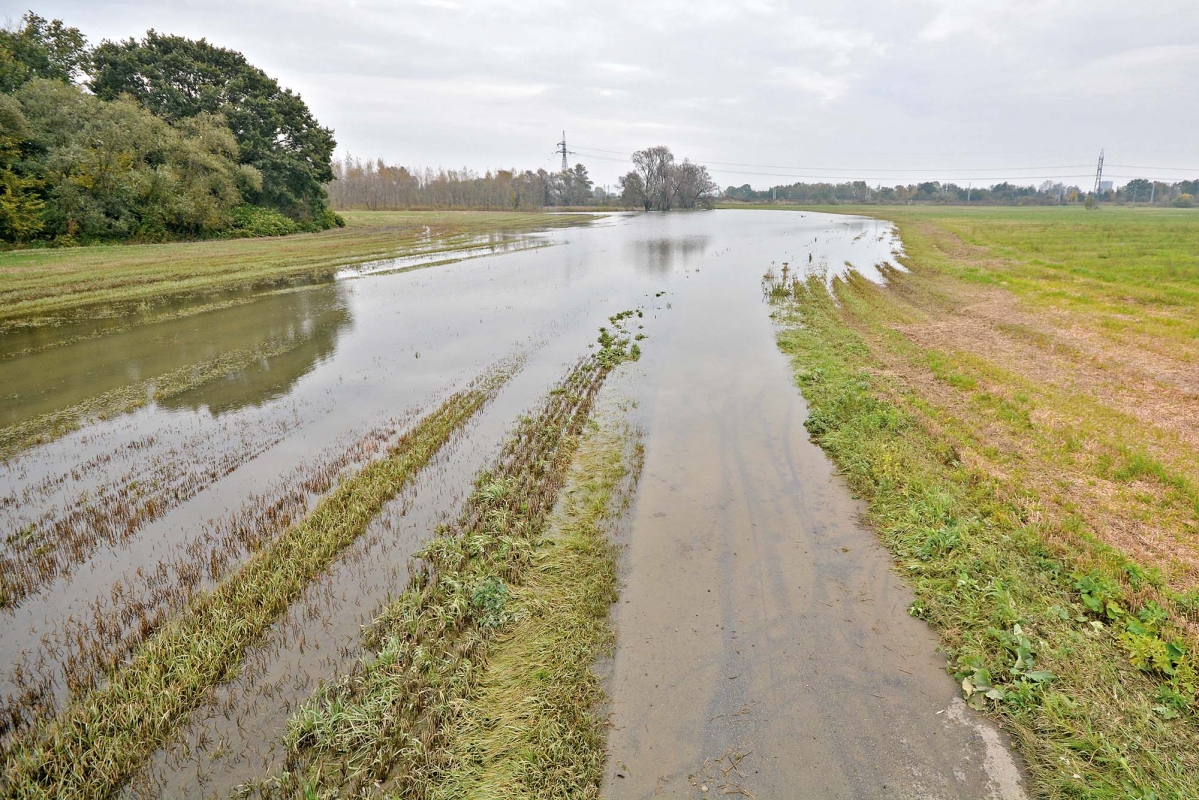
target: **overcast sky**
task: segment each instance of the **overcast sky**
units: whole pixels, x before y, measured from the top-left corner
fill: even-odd
[[[646,145],[668,144],[676,154],[707,164],[718,183],[761,187],[823,176],[883,183],[945,179],[982,186],[1007,177],[1031,184],[1049,175],[1087,186],[1100,148],[1106,148],[1108,165],[1118,183],[1135,176],[1175,179],[1199,177],[1199,7],[1194,0],[905,0],[809,3],[648,0],[575,3],[520,0],[489,2],[353,0],[52,0],[0,1],[4,14],[15,20],[27,8],[82,29],[91,42],[142,35],[147,28],[199,38],[242,51],[254,63],[302,95],[322,123],[335,129],[339,152],[417,166],[555,168],[554,146],[565,128],[568,142],[601,185],[628,170],[621,156]]]

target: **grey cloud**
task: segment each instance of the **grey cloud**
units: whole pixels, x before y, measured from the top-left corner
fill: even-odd
[[[720,184],[789,182],[803,170],[734,166],[721,162],[830,168],[826,175],[887,181],[977,177],[976,184],[1024,174],[980,168],[1089,163],[1104,146],[1112,163],[1199,167],[1199,105],[1192,100],[1199,77],[1199,14],[1188,0],[1132,4],[1102,0],[854,0],[838,4],[688,0],[592,3],[542,2],[393,2],[361,0],[335,4],[313,0],[156,0],[45,0],[35,10],[79,26],[94,39],[139,36],[149,27],[207,39],[239,50],[303,95],[323,122],[335,128],[342,151],[420,166],[522,167],[553,166],[552,149],[564,127],[571,142],[615,152],[663,142],[696,160],[708,161]],[[611,183],[624,168],[610,152],[578,156],[600,181]],[[5,13],[17,17],[25,8],[14,4]],[[1183,177],[1167,171],[1150,177]]]

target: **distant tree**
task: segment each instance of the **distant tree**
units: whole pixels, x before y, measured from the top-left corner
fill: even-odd
[[[88,61],[88,53],[85,36],[76,28],[68,27],[60,20],[48,21],[31,11],[22,16],[20,25],[0,30],[0,92],[9,93],[30,80],[40,78],[70,82],[80,76]]]
[[[1149,180],[1138,178],[1129,181],[1124,187],[1124,191],[1130,199],[1130,201],[1135,203],[1138,199],[1146,201],[1149,199],[1152,186]]]
[[[222,115],[237,139],[240,162],[253,167],[262,175],[261,189],[246,199],[303,220],[318,219],[327,213],[325,184],[333,179],[331,159],[335,144],[332,131],[319,125],[300,96],[280,87],[275,80],[247,62],[242,53],[178,36],[160,35],[151,29],[142,41],[105,42],[94,50],[90,86],[97,97],[110,101],[127,94],[158,117],[174,122],[206,114]]]
[[[649,210],[651,204],[647,199],[644,181],[641,175],[635,171],[631,171],[617,180],[621,191],[620,196],[622,204],[627,207],[641,207]]]
[[[678,207],[685,208],[694,208],[698,205],[710,205],[711,198],[715,195],[717,188],[715,184],[711,179],[705,166],[695,164],[686,159],[671,170],[672,181],[674,185],[673,193]]]
[[[644,191],[644,207],[647,211],[653,209],[669,211],[673,204],[675,187],[671,180],[671,168],[674,163],[674,157],[669,148],[665,146],[656,146],[634,152],[632,158],[635,168],[641,179]]]
[[[1194,196],[1186,192],[1180,194],[1172,201],[1172,205],[1179,208],[1192,208],[1195,204]]]
[[[589,177],[586,167],[582,163],[577,163],[574,168],[563,175],[567,186],[567,196],[565,205],[577,206],[586,205],[591,201],[593,183]]]

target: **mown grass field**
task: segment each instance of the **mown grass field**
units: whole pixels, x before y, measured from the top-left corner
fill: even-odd
[[[72,248],[40,248],[0,251],[0,330],[40,317],[61,320],[87,308],[104,307],[107,314],[172,297],[259,286],[296,279],[327,278],[343,266],[370,260],[451,251],[479,236],[501,233],[517,233],[575,224],[590,219],[584,215],[558,215],[545,213],[444,211],[379,212],[353,211],[344,213],[348,226],[318,233],[255,239],[234,239],[143,245],[107,245]]]
[[[853,210],[896,221],[904,238],[907,272],[892,272],[885,288],[859,278],[836,282],[832,297],[820,280],[773,286],[783,350],[791,356],[811,413],[807,427],[870,504],[872,520],[918,593],[911,611],[939,628],[952,667],[972,705],[998,716],[1019,743],[1039,797],[1199,797],[1199,408],[1199,213],[1143,209],[870,208]]]

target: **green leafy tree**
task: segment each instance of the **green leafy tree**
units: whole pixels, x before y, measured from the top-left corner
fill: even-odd
[[[174,123],[203,114],[221,115],[236,136],[241,163],[254,167],[262,176],[261,189],[247,197],[248,201],[274,208],[296,219],[332,223],[323,186],[334,178],[330,162],[335,145],[332,131],[319,125],[299,95],[280,87],[275,80],[247,62],[242,54],[201,41],[149,32],[142,41],[104,42],[93,53],[90,86],[96,96],[109,101],[128,94],[157,116]]]
[[[9,95],[0,94],[0,238],[11,241],[22,242],[34,237],[41,231],[44,225],[43,218],[44,204],[37,192],[40,187],[39,182],[25,177],[21,174],[25,148],[30,137],[30,130],[17,100]]]
[[[44,78],[69,83],[77,78],[87,65],[88,53],[85,38],[78,29],[66,26],[61,20],[48,21],[30,11],[22,17],[20,25],[0,30],[0,92],[10,93],[33,78]]]
[[[173,126],[153,115],[128,97],[107,103],[73,85],[37,78],[20,89],[16,95],[27,123],[47,202],[44,217],[49,236],[71,239],[159,239],[212,234],[232,225],[232,210],[242,203],[242,194],[259,190],[261,178],[252,167],[237,164],[237,142],[220,117],[203,113]]]
[[[1129,181],[1124,188],[1124,192],[1132,202],[1143,201],[1147,201],[1150,196],[1152,187],[1149,181],[1141,178],[1137,178]]]

